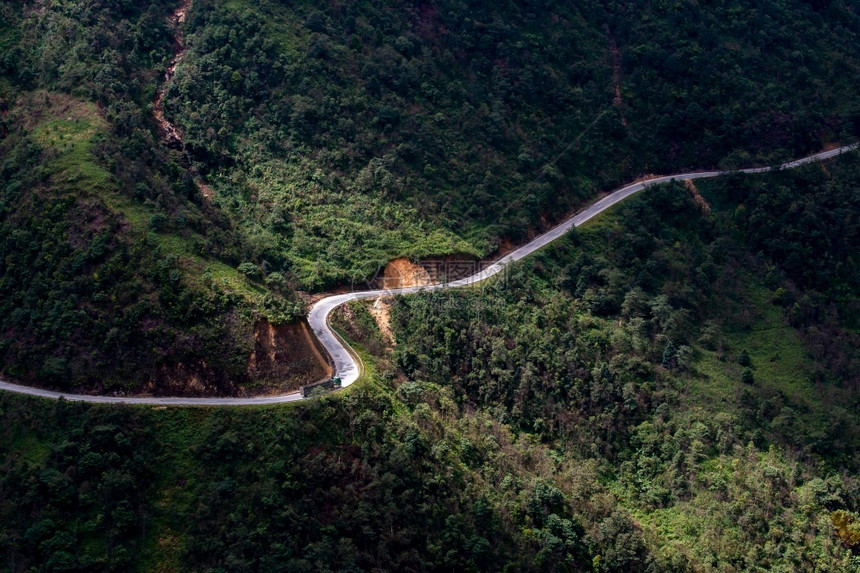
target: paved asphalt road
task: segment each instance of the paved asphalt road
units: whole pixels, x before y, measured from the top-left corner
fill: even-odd
[[[308,317],[312,329],[331,357],[337,374],[341,378],[343,387],[348,386],[356,381],[360,374],[360,369],[354,358],[328,324],[328,316],[338,306],[348,301],[430,291],[445,288],[458,288],[478,283],[502,271],[507,264],[521,259],[561,237],[572,228],[579,226],[624,199],[650,186],[676,180],[688,180],[710,178],[729,173],[729,171],[706,171],[665,176],[629,185],[611,193],[584,210],[472,276],[448,283],[428,286],[385,290],[360,291],[326,297],[315,304]],[[148,405],[193,406],[245,406],[273,404],[302,400],[300,393],[264,397],[240,398],[119,397],[80,395],[54,392],[10,383],[0,380],[0,390],[54,399],[62,397],[71,401]],[[813,155],[774,167],[752,168],[738,170],[742,173],[755,173],[794,168],[804,164],[823,160],[858,148],[858,143]]]

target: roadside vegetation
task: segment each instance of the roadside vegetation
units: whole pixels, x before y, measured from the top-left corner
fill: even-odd
[[[857,360],[852,306],[856,287],[834,280],[820,291],[800,281],[819,261],[807,258],[795,269],[759,246],[747,215],[758,213],[754,200],[793,188],[798,211],[815,208],[836,224],[825,230],[835,259],[850,267],[857,238],[851,191],[860,183],[860,164],[856,154],[796,172],[720,179],[698,189],[711,212],[683,185],[665,185],[635,197],[482,287],[395,299],[390,310],[397,345],[388,346],[365,302],[339,309],[333,320],[367,363],[366,375],[354,388],[299,404],[253,409],[115,408],[0,395],[4,473],[0,488],[0,550],[15,571],[39,566],[123,570],[378,570],[741,571],[759,567],[791,571],[855,571],[860,485],[856,477],[858,433],[856,369],[838,369]],[[824,319],[834,331],[827,359],[817,354],[816,334]],[[806,236],[795,231],[788,221],[782,245],[791,252],[809,247]],[[827,310],[827,315],[801,310],[799,323],[792,299]]]

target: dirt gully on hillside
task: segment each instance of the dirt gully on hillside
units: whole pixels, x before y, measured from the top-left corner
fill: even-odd
[[[174,54],[168,66],[161,86],[157,91],[153,102],[154,114],[162,140],[170,147],[179,150],[183,149],[183,142],[181,133],[173,124],[166,119],[164,112],[163,103],[167,87],[184,55],[185,45],[181,27],[185,20],[191,5],[191,0],[182,0],[180,6],[175,10],[170,19],[171,26],[174,32]]]

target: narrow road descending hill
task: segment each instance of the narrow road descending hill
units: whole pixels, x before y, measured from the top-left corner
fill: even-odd
[[[499,273],[509,264],[525,257],[561,237],[572,228],[579,226],[626,198],[648,187],[675,180],[682,181],[709,178],[730,173],[726,171],[705,171],[665,176],[632,184],[616,190],[592,205],[472,276],[448,283],[395,289],[354,292],[327,297],[317,302],[309,313],[309,322],[314,332],[332,359],[335,373],[341,378],[343,387],[349,386],[358,379],[360,372],[357,362],[328,324],[328,317],[335,308],[349,301],[402,294],[410,294],[448,288],[458,288],[478,283]],[[262,397],[244,398],[116,397],[67,394],[14,384],[0,380],[0,390],[54,399],[63,398],[72,401],[137,405],[218,406],[245,406],[273,404],[302,400],[301,393]],[[751,168],[739,170],[748,174],[795,168],[808,163],[825,160],[859,148],[857,143],[812,155],[774,167]]]

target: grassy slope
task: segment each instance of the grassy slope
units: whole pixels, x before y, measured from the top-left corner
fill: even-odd
[[[793,548],[788,555],[789,564],[800,557],[838,546],[838,540],[830,537],[830,512],[815,503],[817,482],[810,486],[810,481],[792,479],[793,475],[809,469],[794,458],[795,448],[804,448],[806,439],[833,425],[832,420],[854,420],[855,427],[846,431],[857,434],[856,415],[848,408],[853,394],[811,383],[813,365],[803,342],[795,329],[787,325],[780,309],[771,303],[769,291],[749,276],[751,302],[755,316],[749,329],[726,333],[725,341],[728,357],[718,358],[717,352],[698,347],[693,367],[696,373],[686,385],[675,418],[688,426],[716,420],[723,424],[749,423],[749,416],[757,417],[760,413],[749,410],[743,399],[751,394],[762,397],[782,396],[787,404],[785,420],[769,437],[777,444],[767,452],[752,448],[725,455],[703,457],[695,471],[696,488],[692,499],[664,508],[645,510],[635,501],[627,500],[628,507],[646,532],[650,544],[658,551],[684,553],[701,566],[701,570],[725,570],[729,563],[747,559],[755,563],[763,557],[754,552],[746,553],[743,528],[750,526],[738,522],[739,504],[773,503],[778,494],[769,490],[787,489],[801,503],[770,515],[770,543],[775,547],[785,545],[786,539],[812,535],[803,549]],[[755,378],[754,389],[741,381],[742,367],[733,360],[741,349],[747,350],[754,366]],[[779,468],[778,484],[771,484],[763,472]],[[816,565],[823,570],[838,566],[823,557]],[[621,480],[619,491],[631,486]],[[847,555],[839,566],[847,567]]]
[[[702,459],[695,479],[701,487],[692,499],[667,508],[645,511],[634,502],[630,507],[657,547],[681,549],[703,565],[702,570],[722,570],[734,561],[761,559],[763,553],[784,545],[787,538],[808,537],[807,554],[838,545],[839,541],[826,535],[831,529],[830,512],[812,510],[825,489],[820,479],[797,480],[796,476],[809,468],[809,463],[796,460],[797,452],[807,450],[827,434],[843,434],[844,445],[856,444],[860,429],[853,403],[857,400],[854,392],[835,383],[816,383],[814,373],[821,370],[810,348],[797,329],[788,324],[784,309],[774,301],[774,292],[763,283],[761,276],[740,269],[738,279],[745,287],[721,312],[727,317],[719,350],[696,346],[695,371],[683,393],[677,418],[689,424],[718,418],[722,424],[743,423],[761,427],[776,414],[765,442],[771,442],[770,451],[757,451],[751,444],[747,450]],[[780,515],[772,512],[767,547],[744,555],[743,545],[744,531],[749,525],[736,519],[741,512],[735,504],[761,504],[781,489],[800,502]],[[742,366],[736,362],[742,350],[748,352],[756,381],[751,385],[741,381]],[[820,476],[836,476],[850,459],[836,457],[818,461],[826,468]],[[723,215],[737,206],[704,186],[706,195]],[[790,571],[803,551],[796,548],[786,553],[784,567]],[[811,559],[818,571],[838,566],[827,559]],[[851,568],[848,557],[838,565]],[[756,409],[763,403],[771,407]]]
[[[784,310],[774,302],[774,292],[763,284],[760,276],[739,269],[738,281],[745,286],[725,308],[717,311],[735,322],[732,317],[743,316],[742,325],[725,327],[718,351],[696,345],[692,376],[687,380],[675,418],[688,426],[717,419],[721,424],[748,423],[766,415],[753,409],[747,401],[751,395],[763,400],[777,395],[784,402],[783,421],[767,436],[776,443],[768,452],[756,450],[751,443],[746,451],[736,450],[732,455],[706,456],[699,462],[695,479],[698,486],[692,498],[665,508],[647,510],[630,498],[625,502],[645,531],[650,546],[668,555],[683,553],[692,559],[702,571],[730,569],[732,562],[755,561],[792,539],[808,536],[806,549],[794,548],[785,553],[784,570],[793,570],[801,554],[813,555],[839,545],[839,540],[830,537],[830,511],[813,510],[824,486],[820,480],[798,480],[793,477],[807,469],[794,456],[798,450],[809,446],[837,421],[852,424],[843,428],[848,442],[855,442],[860,426],[851,405],[855,398],[852,391],[813,382],[813,372],[817,370],[811,352],[797,330],[788,324]],[[768,547],[745,554],[743,529],[750,526],[737,520],[744,505],[772,503],[780,487],[800,503],[781,514],[770,513]],[[736,360],[743,349],[749,354],[755,376],[753,386],[740,381],[743,368]],[[818,570],[850,566],[847,555],[837,564],[825,558],[810,558]],[[611,212],[588,227],[594,233],[620,223]],[[737,206],[708,192],[704,193],[725,211]],[[838,458],[827,461],[825,475],[841,466]],[[617,491],[629,493],[630,484],[620,479]]]
[[[74,214],[65,222],[66,234],[54,240],[76,242],[76,246],[86,251],[89,233],[99,233],[106,219],[116,226],[116,233],[110,240],[133,244],[143,240],[164,258],[171,257],[172,265],[181,270],[179,275],[184,287],[196,290],[209,297],[219,295],[236,298],[241,306],[264,309],[263,298],[267,290],[248,282],[247,278],[217,260],[205,259],[194,253],[196,244],[202,243],[202,236],[192,231],[152,233],[151,221],[159,209],[131,200],[119,192],[119,183],[91,151],[96,142],[109,137],[108,126],[94,105],[59,94],[39,91],[22,95],[23,106],[10,109],[11,120],[26,131],[18,144],[23,145],[30,141],[36,144],[43,159],[37,171],[44,182],[28,194],[6,196],[8,212],[18,219],[34,213],[39,202],[79,205],[88,212],[89,219],[76,220]],[[89,270],[93,278],[99,281],[100,263],[97,259]],[[46,260],[50,264],[51,254],[45,253]]]
[[[154,206],[133,201],[118,193],[116,181],[92,153],[93,139],[107,136],[108,126],[94,104],[44,92],[38,92],[25,96],[31,101],[54,100],[49,109],[35,112],[31,109],[13,110],[14,115],[42,115],[40,122],[32,128],[31,136],[42,148],[46,156],[52,158],[41,166],[49,176],[49,185],[58,191],[74,193],[80,200],[96,199],[129,224],[128,233],[140,236],[152,230],[151,220],[160,211]],[[260,304],[266,289],[251,283],[234,268],[229,267],[220,261],[204,258],[194,253],[195,246],[204,236],[192,230],[183,233],[163,232],[154,234],[162,253],[176,255],[180,267],[190,271],[182,276],[193,287],[204,286],[200,278],[207,273],[227,292],[240,295],[249,306]]]
[[[706,316],[710,313],[726,324],[721,328],[719,350],[694,343],[694,372],[682,396],[682,409],[697,412],[728,412],[734,415],[744,415],[744,394],[751,392],[760,397],[781,396],[789,408],[794,408],[792,423],[799,424],[797,432],[810,437],[817,429],[829,427],[831,418],[848,419],[853,417],[850,407],[854,398],[851,389],[815,383],[813,374],[817,369],[812,353],[797,330],[788,323],[784,309],[773,302],[774,292],[763,283],[761,276],[736,268],[730,272],[741,289],[720,300],[726,307],[704,309]],[[581,227],[581,240],[592,249],[599,250],[611,245],[607,238],[611,233],[625,228],[621,212],[624,206],[613,209]],[[755,378],[753,386],[740,381],[743,368],[736,360],[744,349],[750,357]]]

